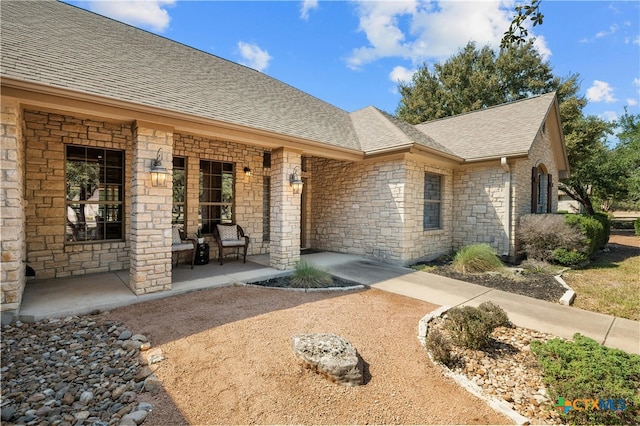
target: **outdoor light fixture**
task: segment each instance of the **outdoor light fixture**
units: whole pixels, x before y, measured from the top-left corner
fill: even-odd
[[[298,168],[296,165],[293,172],[290,176],[290,185],[292,186],[294,195],[295,194],[299,194],[301,191],[303,186],[303,182],[299,176],[297,175],[296,171]]]
[[[157,187],[165,187],[168,174],[169,174],[166,168],[162,164],[162,148],[158,149],[156,160],[154,160],[150,170],[152,186]]]
[[[244,170],[245,176],[250,177],[251,175],[251,169],[248,167],[244,167]]]

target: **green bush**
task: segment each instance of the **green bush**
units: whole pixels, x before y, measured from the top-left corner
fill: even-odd
[[[452,264],[452,266],[456,271],[464,273],[470,272],[469,273],[493,271],[499,270],[504,266],[493,249],[487,244],[474,244],[461,248],[455,255]]]
[[[576,250],[568,250],[564,248],[558,248],[553,251],[553,255],[554,261],[562,265],[568,266],[572,266],[577,265],[588,260],[588,256],[586,254]]]
[[[627,353],[621,350],[604,347],[592,339],[576,334],[572,342],[556,339],[543,343],[537,341],[531,342],[531,348],[543,369],[543,381],[547,385],[550,397],[555,401],[562,397],[565,401],[573,401],[577,399],[606,400],[617,400],[624,399],[626,407],[624,410],[569,410],[563,417],[564,422],[571,424],[640,424],[640,356]]]
[[[593,217],[600,222],[603,227],[604,234],[602,238],[602,243],[599,249],[604,248],[609,241],[611,228],[612,227],[610,218],[608,214],[604,213],[597,213]]]
[[[634,222],[635,235],[640,236],[640,218],[637,218]]]
[[[593,216],[574,214],[567,214],[565,218],[566,223],[572,227],[579,230],[586,238],[586,247],[582,250],[589,256],[593,255],[606,244],[606,234],[604,227],[600,221]]]
[[[439,362],[449,367],[453,364],[453,359],[451,351],[451,344],[448,338],[438,330],[432,330],[427,334],[426,343],[426,347],[436,362]]]
[[[577,250],[579,251],[585,247],[585,238],[578,229],[572,227],[567,224],[563,215],[549,214],[535,214],[524,216],[521,220],[520,225],[519,236],[528,259],[534,259],[550,263],[555,261],[554,251],[559,248],[563,248],[570,251]]]
[[[290,284],[292,287],[307,288],[318,288],[330,286],[333,282],[332,276],[328,273],[318,268],[312,263],[304,261],[299,261],[296,265],[294,274],[290,280]]]
[[[491,339],[490,335],[496,327],[510,324],[506,313],[498,306],[490,302],[486,302],[477,308],[469,306],[458,307],[448,310],[445,322],[445,328],[449,333],[454,344],[472,349],[482,349]]]

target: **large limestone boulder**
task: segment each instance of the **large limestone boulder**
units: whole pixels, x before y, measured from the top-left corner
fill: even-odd
[[[343,385],[352,386],[358,386],[363,384],[363,362],[350,342],[339,336],[332,334],[300,334],[292,336],[292,344],[294,353],[305,366],[325,376],[330,380]]]

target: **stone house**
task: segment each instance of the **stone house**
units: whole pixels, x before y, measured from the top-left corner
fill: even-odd
[[[303,247],[359,255],[401,264],[436,256],[475,242],[487,242],[506,258],[518,255],[517,226],[522,214],[557,210],[557,181],[569,173],[555,93],[415,126],[409,125],[371,106],[349,113],[257,71],[87,11],[57,1],[11,2],[2,3],[1,130],[1,303],[3,315],[18,311],[25,284],[25,264],[35,269],[38,280],[129,269],[131,290],[137,294],[169,290],[172,278],[172,225],[180,225],[190,236],[200,228],[209,240],[215,223],[232,221],[241,224],[250,238],[249,254],[269,254],[274,269],[293,269]],[[153,186],[150,171],[159,161],[168,173],[166,185]],[[291,180],[303,180],[302,192],[297,193]]]

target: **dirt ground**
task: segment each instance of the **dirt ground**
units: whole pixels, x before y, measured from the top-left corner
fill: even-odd
[[[143,398],[155,405],[144,425],[275,424],[505,424],[509,421],[440,373],[427,357],[416,337],[418,320],[437,306],[373,289],[347,292],[315,293],[290,292],[282,290],[235,286],[197,292],[175,297],[129,306],[100,315],[124,322],[132,332],[145,334],[155,347],[160,347],[165,357],[155,374],[163,381],[163,390],[155,396],[146,393]],[[299,365],[292,352],[290,336],[302,332],[325,332],[337,334],[352,342],[365,362],[365,385],[358,387],[346,387],[332,383]]]

